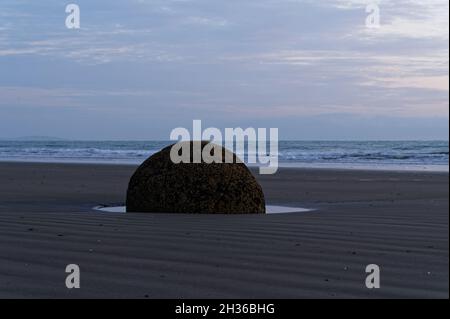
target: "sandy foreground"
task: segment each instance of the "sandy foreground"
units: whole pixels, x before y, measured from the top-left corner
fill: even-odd
[[[94,212],[92,207],[102,204],[120,204],[124,202],[128,180],[136,167],[112,165],[0,163],[0,298],[83,298],[317,298],[342,298],[351,297],[374,298],[449,298],[449,215],[449,173],[394,172],[316,169],[282,169],[275,176],[258,176],[269,204],[313,208],[314,212],[251,216],[150,214],[119,214]],[[65,285],[65,266],[77,263],[81,269],[81,289],[67,289]],[[376,263],[381,269],[381,289],[367,290],[365,266]]]

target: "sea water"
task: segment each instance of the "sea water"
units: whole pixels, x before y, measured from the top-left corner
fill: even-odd
[[[428,169],[444,171],[448,171],[449,159],[449,141],[280,141],[278,155],[280,166],[309,167],[357,168],[402,169]],[[169,141],[54,141],[28,141],[0,140],[0,161],[62,162],[134,164],[139,164],[152,154],[173,143]],[[248,154],[243,154],[244,161]]]

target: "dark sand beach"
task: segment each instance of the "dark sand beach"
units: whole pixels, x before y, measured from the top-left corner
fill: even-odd
[[[158,214],[117,214],[95,212],[92,207],[102,204],[120,204],[124,202],[128,180],[136,167],[121,165],[0,163],[0,298],[46,298],[50,297],[75,298],[320,298],[448,298],[449,294],[449,215],[449,173],[300,169],[280,169],[278,174],[271,176],[256,175],[262,186],[268,203],[288,206],[314,208],[313,212],[269,215],[194,215]],[[365,287],[365,268],[369,263],[381,266],[381,289],[370,290]],[[81,269],[81,289],[68,290],[65,285],[65,266],[77,263]]]

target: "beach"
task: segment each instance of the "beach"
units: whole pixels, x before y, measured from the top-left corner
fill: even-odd
[[[267,204],[308,208],[310,212],[267,215],[192,215],[170,214],[122,214],[98,212],[92,208],[101,205],[119,205],[124,204],[127,184],[137,165],[30,163],[0,162],[0,298],[397,298],[449,298],[448,232],[449,180],[448,172],[316,169],[282,168],[274,175],[255,175],[262,186]],[[366,276],[365,267],[370,264],[379,265],[381,272],[381,289],[368,289],[365,284]],[[69,290],[65,285],[67,264],[78,264],[81,271],[81,288]]]

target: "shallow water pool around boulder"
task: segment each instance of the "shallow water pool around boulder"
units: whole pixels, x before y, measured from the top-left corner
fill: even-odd
[[[267,205],[266,208],[266,214],[275,214],[298,213],[302,213],[311,212],[314,210],[312,209],[295,207],[279,206],[271,205]],[[126,208],[126,206],[98,206],[93,208],[94,210],[105,213],[127,213]]]

